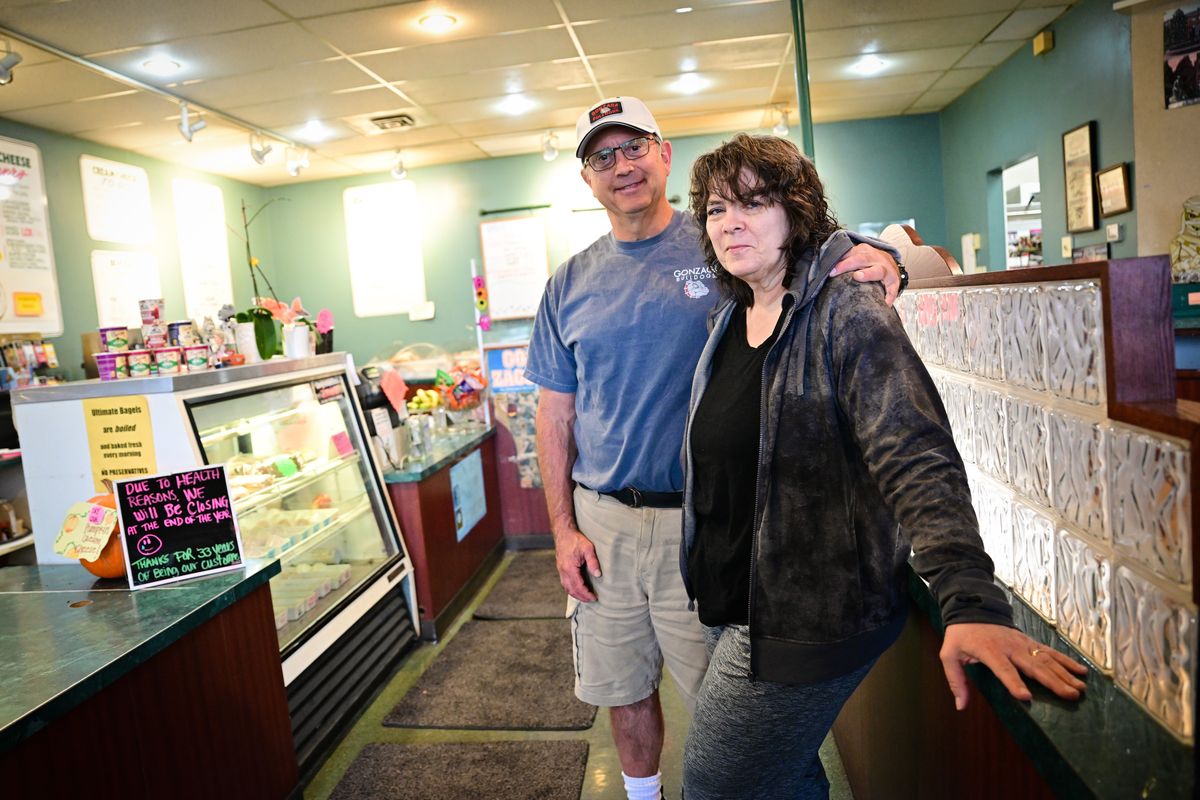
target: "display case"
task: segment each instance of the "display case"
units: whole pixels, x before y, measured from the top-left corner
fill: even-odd
[[[177,375],[80,383],[13,391],[15,416],[22,435],[25,474],[38,563],[72,563],[53,552],[53,538],[70,505],[93,495],[99,474],[121,475],[138,468],[164,474],[211,464],[224,464],[246,558],[280,560],[282,572],[269,583],[298,756],[303,768],[332,738],[339,723],[353,714],[416,639],[417,616],[412,569],[353,388],[354,374],[344,353]]]

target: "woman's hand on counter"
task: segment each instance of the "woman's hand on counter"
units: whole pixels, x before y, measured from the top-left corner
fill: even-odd
[[[1020,675],[1034,679],[1063,699],[1076,700],[1081,696],[1087,685],[1075,675],[1087,675],[1087,667],[1066,655],[1036,641],[1017,629],[1000,625],[979,623],[960,623],[947,625],[940,657],[950,688],[954,696],[956,709],[961,710],[967,706],[969,692],[964,664],[981,663],[988,667],[1016,699],[1028,702],[1033,697]]]

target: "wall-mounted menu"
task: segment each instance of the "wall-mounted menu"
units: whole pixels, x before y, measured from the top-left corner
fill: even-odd
[[[130,244],[149,244],[155,239],[148,174],[145,170],[135,166],[82,154],[80,164],[86,224],[89,236],[94,240]]]
[[[0,333],[39,333],[46,336],[62,335],[63,329],[52,242],[49,227],[41,151],[31,143],[0,137]]]
[[[480,229],[483,260],[489,296],[490,314],[492,320],[532,318],[535,314],[550,273],[544,221],[537,216],[481,222]]]
[[[242,566],[242,547],[223,464],[186,471],[117,482],[115,486],[128,581],[131,589],[143,588],[231,570]]]

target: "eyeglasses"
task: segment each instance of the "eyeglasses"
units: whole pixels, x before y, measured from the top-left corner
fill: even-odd
[[[627,160],[636,160],[645,156],[649,151],[651,142],[658,141],[657,136],[644,136],[631,139],[614,147],[607,147],[593,153],[583,159],[584,163],[596,172],[606,171],[614,167],[616,163],[616,152],[619,148]]]

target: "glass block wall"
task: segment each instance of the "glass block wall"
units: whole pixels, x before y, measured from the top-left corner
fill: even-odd
[[[1198,607],[1192,602],[1190,486],[1191,455],[1188,442],[1107,419],[1102,298],[1099,280],[1084,279],[1034,284],[910,290],[897,300],[897,309],[910,338],[935,380],[967,468],[982,535],[1000,578],[1160,722],[1185,741],[1193,740]]]

